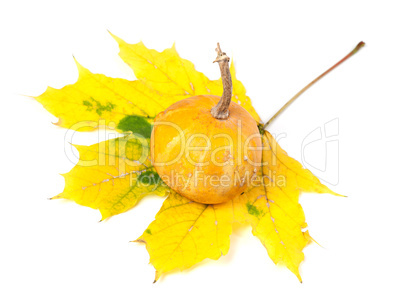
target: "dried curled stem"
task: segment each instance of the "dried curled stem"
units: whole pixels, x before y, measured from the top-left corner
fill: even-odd
[[[218,62],[220,68],[223,87],[223,93],[220,100],[216,106],[211,109],[211,113],[214,118],[219,119],[227,119],[229,116],[229,106],[231,101],[232,93],[232,81],[229,66],[229,62],[230,58],[225,53],[221,51],[219,43],[218,43],[216,48],[217,56],[216,60],[213,62]]]

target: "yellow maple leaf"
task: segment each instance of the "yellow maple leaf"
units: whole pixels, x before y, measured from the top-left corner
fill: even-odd
[[[97,209],[102,213],[102,220],[114,215],[127,211],[137,204],[140,199],[149,194],[164,195],[168,189],[159,177],[151,164],[149,157],[149,140],[131,135],[128,135],[124,137],[113,139],[89,146],[83,146],[73,145],[78,149],[80,156],[79,162],[71,171],[63,175],[65,179],[65,188],[63,192],[52,199],[61,198],[70,199],[81,205]]]
[[[231,202],[213,205],[209,205],[192,202],[178,194],[172,191],[164,202],[162,207],[156,216],[156,218],[136,241],[145,243],[150,256],[150,261],[156,269],[155,282],[163,274],[175,270],[181,270],[186,269],[207,258],[214,259],[218,259],[228,252],[230,241],[229,237],[232,231],[232,223],[233,219]]]
[[[81,131],[90,131],[102,125],[116,128],[121,132],[129,132],[122,137],[89,146],[75,146],[80,154],[79,162],[71,171],[63,175],[66,183],[64,191],[55,197],[70,199],[81,205],[100,210],[103,219],[129,210],[143,197],[149,194],[163,195],[169,194],[156,218],[136,241],[145,244],[156,272],[155,281],[163,274],[176,270],[186,269],[207,258],[216,259],[228,252],[233,223],[251,224],[253,234],[259,238],[276,264],[285,264],[301,281],[299,266],[304,258],[303,249],[312,239],[308,233],[303,210],[298,202],[301,191],[336,194],[325,186],[309,171],[303,168],[300,163],[290,157],[276,142],[270,133],[263,130],[272,119],[263,125],[254,109],[243,85],[236,77],[233,62],[230,68],[233,84],[232,102],[237,102],[253,116],[260,130],[263,146],[261,168],[247,191],[232,201],[214,205],[194,203],[174,192],[165,185],[152,166],[149,155],[149,145],[153,118],[172,104],[187,97],[205,94],[222,95],[221,80],[211,80],[196,70],[191,62],[180,57],[174,46],[161,52],[146,48],[143,43],[128,44],[116,36],[112,35],[119,45],[121,58],[134,70],[137,80],[133,81],[108,77],[101,74],[94,74],[77,63],[79,74],[78,82],[60,89],[48,88],[44,93],[36,98],[45,108],[59,118],[59,126]],[[316,81],[355,53],[365,43],[360,43],[356,48],[337,64],[321,75],[301,91],[282,108],[279,113]]]

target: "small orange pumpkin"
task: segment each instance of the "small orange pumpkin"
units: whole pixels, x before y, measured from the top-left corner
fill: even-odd
[[[161,178],[172,189],[191,200],[199,203],[214,204],[226,202],[245,191],[251,180],[256,174],[261,162],[261,137],[256,122],[246,110],[236,103],[231,103],[232,85],[228,63],[230,58],[221,51],[218,43],[218,56],[215,61],[219,63],[224,89],[222,97],[207,95],[194,96],[175,103],[156,116],[151,137],[151,157],[153,165]]]

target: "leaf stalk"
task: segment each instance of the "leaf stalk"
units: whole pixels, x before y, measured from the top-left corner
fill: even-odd
[[[264,129],[274,121],[276,117],[277,117],[287,108],[301,95],[313,85],[322,78],[338,66],[344,62],[351,57],[361,49],[365,44],[363,41],[360,41],[354,49],[343,58],[330,68],[316,78],[301,90],[294,96],[284,105],[281,107],[279,111],[268,120],[268,122],[263,125],[263,129]]]

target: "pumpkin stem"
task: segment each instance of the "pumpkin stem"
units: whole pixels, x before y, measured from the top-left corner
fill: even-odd
[[[229,106],[231,101],[232,93],[232,81],[229,66],[229,62],[230,58],[225,53],[221,51],[219,43],[217,43],[217,49],[216,47],[217,57],[214,62],[218,62],[220,68],[223,87],[223,93],[220,100],[216,106],[211,109],[211,113],[214,118],[219,119],[227,119],[229,116]]]

